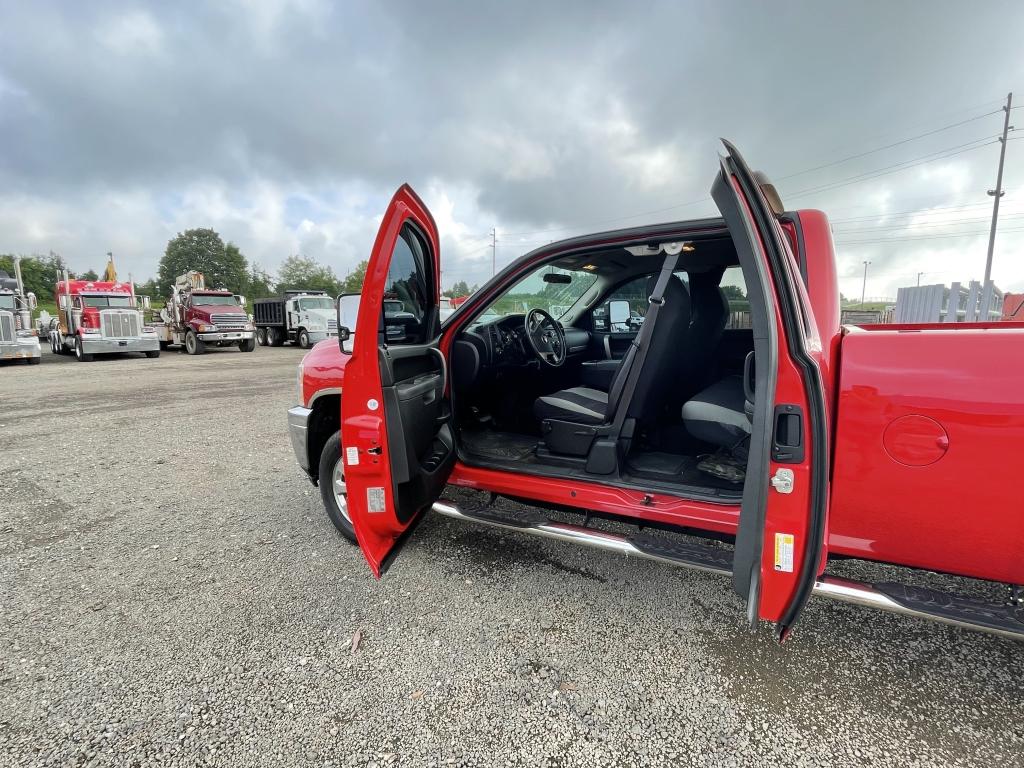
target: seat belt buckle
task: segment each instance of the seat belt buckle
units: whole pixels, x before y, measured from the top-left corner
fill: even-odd
[[[649,299],[649,304],[653,305],[662,306],[664,305],[665,301],[664,297],[658,297],[651,296]]]

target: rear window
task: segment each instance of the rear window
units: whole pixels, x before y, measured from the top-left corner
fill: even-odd
[[[738,265],[726,269],[720,283],[720,287],[728,302],[729,308],[729,317],[726,325],[726,329],[748,329],[752,328],[749,302],[742,270]]]

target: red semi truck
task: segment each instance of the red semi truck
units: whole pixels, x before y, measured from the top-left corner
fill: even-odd
[[[55,299],[59,308],[58,317],[51,320],[49,335],[51,350],[57,354],[73,354],[81,362],[91,362],[94,355],[130,352],[140,352],[151,358],[159,357],[160,347],[156,332],[144,323],[142,309],[148,305],[148,298],[135,296],[134,284],[111,281],[71,280],[66,272],[55,288]]]
[[[190,271],[177,278],[170,297],[165,306],[160,312],[160,323],[153,324],[160,338],[160,346],[163,350],[172,345],[182,346],[189,355],[204,354],[208,346],[237,346],[242,352],[252,352],[256,349],[255,327],[244,310],[245,298],[224,290],[211,290],[206,288],[204,275],[196,271]]]
[[[355,328],[338,327],[349,354],[334,341],[317,344],[300,365],[298,403],[287,415],[297,461],[317,485],[335,527],[361,547],[373,573],[380,577],[426,513],[722,574],[746,603],[749,622],[770,621],[784,640],[810,597],[823,597],[1024,639],[1024,517],[1013,486],[1024,435],[1024,324],[842,326],[830,223],[820,210],[786,211],[773,187],[728,144],[711,191],[721,216],[592,234],[544,246],[510,264],[441,324],[438,309],[438,232],[429,211],[407,185],[395,193],[372,249]],[[513,518],[486,505],[473,508],[441,498],[448,484],[579,515],[579,523]],[[920,586],[920,571],[937,571],[1010,586],[1007,602],[989,602]],[[879,584],[840,578],[830,572],[838,557],[897,565],[902,576]],[[400,337],[387,334],[385,302],[399,300],[416,319]],[[745,322],[732,324],[726,294],[747,296]],[[592,524],[596,517],[642,526],[633,534],[613,532]],[[655,527],[690,535],[673,541],[643,532]]]

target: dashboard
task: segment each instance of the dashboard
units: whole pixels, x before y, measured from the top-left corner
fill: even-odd
[[[486,315],[460,334],[454,345],[454,356],[453,365],[457,379],[467,384],[475,381],[483,369],[494,368],[525,367],[536,364],[537,360],[526,338],[525,315],[520,313],[491,318]],[[585,353],[590,343],[590,332],[568,326],[564,330],[569,357]]]

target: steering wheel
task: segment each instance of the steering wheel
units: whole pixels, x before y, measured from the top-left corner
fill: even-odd
[[[565,362],[567,352],[564,331],[559,323],[547,311],[537,308],[528,311],[525,317],[525,327],[526,335],[529,345],[537,359],[543,363],[552,367],[559,367]]]

